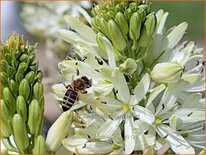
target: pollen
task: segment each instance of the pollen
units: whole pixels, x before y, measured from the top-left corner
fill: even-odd
[[[123,106],[123,110],[126,112],[127,112],[131,111],[131,107],[129,103],[125,103]]]
[[[155,124],[160,124],[162,122],[160,118],[158,117],[156,117],[155,120]]]

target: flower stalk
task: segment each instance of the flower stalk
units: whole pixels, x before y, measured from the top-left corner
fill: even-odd
[[[1,131],[3,140],[11,141],[11,137],[13,136],[16,147],[17,153],[26,154],[32,153],[34,142],[39,135],[42,135],[43,124],[44,114],[44,103],[42,79],[42,74],[34,60],[35,59],[36,45],[33,46],[26,43],[24,39],[18,34],[14,32],[11,37],[7,40],[6,44],[1,45],[1,57],[0,62],[2,67],[1,74],[2,96],[1,102],[1,106],[3,111],[2,115],[1,122],[3,126]],[[10,142],[7,146],[8,152],[11,147],[15,147]]]

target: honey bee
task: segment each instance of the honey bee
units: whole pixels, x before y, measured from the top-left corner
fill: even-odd
[[[79,95],[80,93],[85,94],[87,93],[86,88],[90,88],[92,84],[92,81],[87,78],[86,76],[82,76],[82,77],[72,81],[70,85],[65,86],[67,90],[64,96],[63,101],[61,106],[63,111],[67,111],[68,110],[73,106],[75,102],[79,100]]]

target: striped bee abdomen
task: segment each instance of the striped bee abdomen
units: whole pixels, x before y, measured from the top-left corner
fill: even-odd
[[[77,100],[78,97],[78,93],[70,89],[68,89],[65,94],[64,99],[63,97],[62,107],[63,111],[66,111],[70,109]]]

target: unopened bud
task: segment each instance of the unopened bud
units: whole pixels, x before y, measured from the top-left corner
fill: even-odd
[[[163,83],[175,83],[179,81],[181,79],[184,68],[184,66],[182,64],[174,62],[166,62],[164,63],[159,63],[155,65],[151,73],[151,75],[152,79],[156,82]]]
[[[34,143],[33,155],[34,154],[46,154],[47,153],[46,150],[46,143],[43,136],[39,135],[36,139]]]
[[[140,36],[141,24],[141,19],[140,15],[136,12],[134,13],[133,14],[130,19],[130,20],[129,35],[132,40],[138,40],[139,36]]]
[[[109,20],[108,23],[108,30],[110,34],[112,42],[115,48],[119,51],[123,51],[126,47],[126,42],[123,36],[121,31],[118,26],[114,21],[115,20]]]
[[[19,87],[19,95],[21,95],[26,99],[24,100],[28,100],[30,93],[30,86],[28,80],[24,79],[20,82]]]
[[[141,47],[148,47],[151,41],[156,28],[156,18],[154,13],[149,14],[146,18],[146,20],[144,24],[143,29],[140,36],[139,45]]]
[[[21,116],[25,123],[27,120],[27,104],[23,96],[18,96],[16,101],[17,113],[21,115]]]
[[[37,134],[38,134],[39,130],[40,123],[42,118],[40,118],[44,116],[40,115],[40,109],[39,102],[35,99],[33,99],[29,106],[28,119],[28,125],[30,133],[34,135]]]
[[[3,98],[4,100],[11,112],[13,115],[16,111],[16,106],[15,102],[16,102],[14,97],[12,93],[11,92],[8,87],[5,87],[3,90]]]
[[[123,14],[124,13],[118,12],[115,17],[115,21],[121,30],[126,36],[128,32],[129,27],[128,29],[128,24]]]
[[[124,63],[119,66],[119,70],[123,73],[127,75],[131,75],[132,74],[136,71],[137,67],[137,65],[134,59],[128,58]]]
[[[28,133],[27,132],[26,125],[22,118],[19,114],[15,114],[13,118],[12,124],[13,124],[14,139],[15,143],[17,146],[19,150],[23,150],[27,149],[27,148],[29,145]]]
[[[38,100],[38,102],[43,94],[43,84],[38,82],[37,81],[33,87],[34,98]]]
[[[62,113],[60,116],[54,123],[49,130],[47,136],[46,141],[47,147],[50,151],[54,151],[58,150],[58,149],[61,145],[62,144],[62,140],[66,137],[71,127],[73,117],[73,113],[70,111],[69,111]]]

